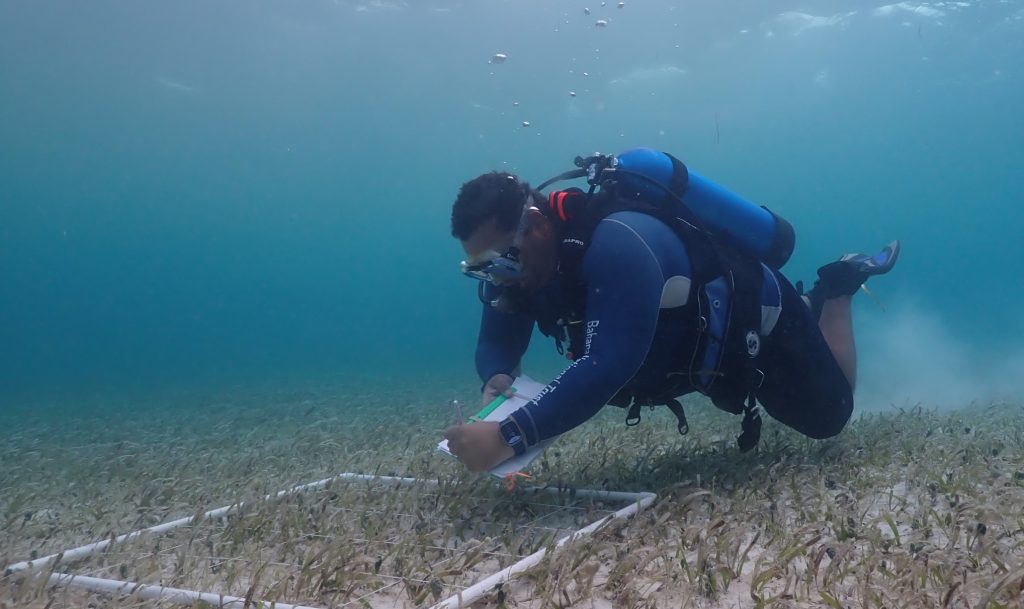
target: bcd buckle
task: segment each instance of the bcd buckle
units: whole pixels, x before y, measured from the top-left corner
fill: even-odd
[[[628,410],[625,422],[626,426],[634,426],[640,423],[641,419],[640,411],[643,405],[635,399],[631,404]]]
[[[744,415],[741,425],[741,433],[737,438],[738,447],[741,452],[747,452],[754,448],[759,442],[761,433],[762,423],[760,412],[751,394],[750,402],[744,410]]]
[[[677,420],[677,430],[680,435],[686,435],[689,431],[689,427],[683,407],[679,401],[675,399],[671,399],[665,404],[675,416]]]

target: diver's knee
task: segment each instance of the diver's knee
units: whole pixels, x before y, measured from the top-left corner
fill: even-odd
[[[847,425],[852,417],[853,409],[853,402],[852,395],[846,396],[837,403],[833,403],[826,411],[828,416],[822,416],[804,431],[805,435],[814,439],[825,439],[837,436]]]

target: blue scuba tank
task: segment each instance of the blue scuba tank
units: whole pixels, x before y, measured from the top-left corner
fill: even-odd
[[[670,155],[650,148],[634,148],[617,155],[614,165],[620,196],[648,201],[663,201],[669,193],[676,204],[685,205],[711,234],[725,238],[741,252],[759,259],[771,268],[779,269],[789,260],[795,245],[795,233],[791,225],[783,218],[689,169],[682,163]]]

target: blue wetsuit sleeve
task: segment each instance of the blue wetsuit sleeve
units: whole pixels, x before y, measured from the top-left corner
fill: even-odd
[[[512,374],[518,367],[530,341],[534,321],[529,315],[500,311],[489,305],[484,304],[475,356],[476,371],[484,384],[495,374]],[[485,286],[489,290],[496,290],[491,286]],[[493,292],[487,297],[495,297]]]
[[[551,382],[539,396],[510,415],[521,429],[529,445],[568,431],[595,415],[638,371],[648,352],[656,330],[664,281],[662,269],[655,255],[643,238],[628,225],[614,218],[607,218],[598,225],[584,259],[583,273],[587,286],[587,312],[584,354]]]

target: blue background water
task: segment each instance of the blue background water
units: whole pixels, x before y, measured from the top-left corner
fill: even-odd
[[[336,2],[69,2],[0,0],[0,403],[90,392],[143,391],[281,379],[382,377],[398,379],[434,374],[470,377],[478,311],[474,285],[456,272],[461,250],[449,234],[450,204],[461,182],[494,167],[520,172],[534,184],[569,167],[575,154],[647,145],[670,151],[705,175],[786,216],[798,230],[798,250],[786,270],[791,279],[811,278],[815,267],[847,251],[872,250],[898,236],[906,249],[896,273],[871,283],[887,312],[860,295],[857,305],[867,403],[929,398],[965,401],[1020,390],[1021,350],[1022,166],[1024,155],[1024,4],[1018,1],[937,3],[682,3],[634,0],[621,9],[585,1]],[[558,368],[546,342],[537,341],[536,368],[548,374]],[[498,52],[509,54],[502,65],[487,61]]]

